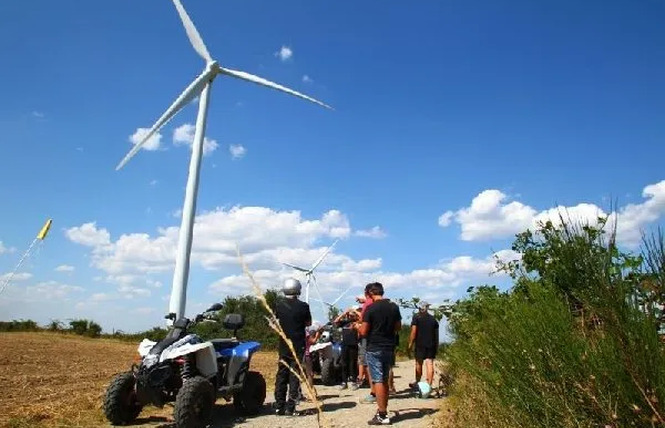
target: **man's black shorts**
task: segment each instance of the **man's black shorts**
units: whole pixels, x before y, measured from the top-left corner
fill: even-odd
[[[416,347],[415,352],[415,356],[416,360],[421,361],[427,359],[435,359],[436,357],[437,352],[437,348],[433,347]]]

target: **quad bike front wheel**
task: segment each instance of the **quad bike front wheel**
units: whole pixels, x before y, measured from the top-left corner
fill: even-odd
[[[322,361],[321,368],[321,380],[324,385],[330,386],[335,384],[335,371],[334,362],[332,358],[328,358]]]
[[[185,380],[176,397],[174,415],[175,422],[177,428],[198,428],[205,427],[210,421],[214,404],[216,400],[215,392],[212,384],[206,379],[200,376],[196,376]]]
[[[245,377],[243,388],[234,394],[233,403],[238,412],[245,415],[254,415],[258,413],[263,405],[266,397],[266,382],[264,378],[260,373],[253,371],[248,371]]]
[[[107,389],[103,407],[104,413],[106,417],[112,425],[125,425],[131,423],[137,418],[141,411],[143,406],[138,402],[135,390],[135,385],[136,381],[132,372],[121,373],[115,376]]]

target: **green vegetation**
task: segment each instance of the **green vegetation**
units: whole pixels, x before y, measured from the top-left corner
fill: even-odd
[[[197,333],[204,339],[231,337],[233,332],[223,328],[222,320],[227,313],[241,313],[245,319],[245,325],[238,333],[239,338],[259,341],[265,350],[276,349],[278,341],[276,334],[269,327],[265,317],[268,313],[254,296],[242,296],[240,297],[227,297],[222,303],[223,308],[217,314],[218,322],[201,322],[193,328],[193,332]],[[127,333],[120,331],[115,331],[109,334],[103,334],[101,326],[92,320],[78,319],[69,321],[67,326],[59,320],[53,320],[45,326],[41,327],[34,320],[15,320],[7,322],[0,322],[0,332],[49,331],[80,335],[94,338],[103,337],[139,343],[144,337],[157,342],[166,336],[167,330],[161,327],[155,327],[147,331],[135,333]],[[273,307],[278,297],[278,292],[274,290],[268,290],[265,294],[267,302]]]
[[[446,359],[456,379],[451,400],[454,418],[451,425],[462,427],[643,427],[665,426],[665,353],[659,334],[662,330],[665,283],[665,242],[661,233],[645,239],[641,255],[625,253],[617,249],[613,232],[604,231],[605,222],[602,218],[599,227],[573,225],[562,220],[562,225],[542,224],[536,232],[527,231],[517,236],[512,249],[522,254],[522,259],[501,264],[501,269],[510,274],[515,283],[510,290],[503,292],[492,286],[471,287],[469,296],[450,306],[447,316],[454,342],[446,351]]]

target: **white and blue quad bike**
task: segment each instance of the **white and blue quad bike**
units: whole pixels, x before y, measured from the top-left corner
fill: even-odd
[[[266,381],[260,373],[249,370],[252,355],[260,348],[260,343],[251,341],[241,341],[236,338],[238,330],[244,326],[244,320],[241,314],[228,314],[223,321],[224,328],[233,331],[233,337],[204,341],[195,334],[188,333],[189,329],[199,322],[208,321],[218,321],[215,314],[223,307],[217,303],[191,321],[184,318],[175,321],[164,339],[158,342],[145,339],[139,344],[138,351],[142,361],[132,366],[132,370],[115,376],[107,389],[103,407],[106,418],[114,425],[125,425],[135,421],[145,405],[153,405],[162,408],[166,403],[175,402],[174,419],[176,428],[194,428],[205,427],[210,421],[215,401],[219,396],[228,402],[232,400],[236,410],[245,415],[251,415],[260,412],[266,397]],[[176,314],[170,314],[166,318],[173,319]]]
[[[317,343],[310,346],[310,357],[312,361],[312,369],[314,373],[320,375],[322,384],[329,386],[339,384],[342,380],[341,342],[335,341],[333,334],[335,329],[330,322],[323,327],[323,332]]]

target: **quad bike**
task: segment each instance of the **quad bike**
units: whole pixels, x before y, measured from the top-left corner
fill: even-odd
[[[310,357],[312,361],[312,367],[313,373],[320,375],[322,384],[329,386],[339,384],[342,380],[342,376],[341,345],[339,341],[334,341],[333,334],[335,328],[329,323],[323,327],[323,332],[318,342],[310,346]]]
[[[135,420],[145,405],[154,405],[161,408],[167,403],[175,401],[174,414],[176,428],[196,428],[206,426],[210,419],[215,401],[219,396],[228,402],[232,400],[236,410],[244,414],[257,414],[261,408],[266,398],[266,381],[260,373],[249,370],[252,355],[260,348],[260,343],[251,341],[240,341],[236,338],[238,330],[244,326],[244,320],[241,314],[227,314],[223,321],[224,328],[233,331],[233,338],[203,341],[195,334],[187,333],[190,328],[203,321],[217,321],[215,313],[223,307],[219,304],[214,304],[205,312],[196,316],[193,321],[186,318],[175,320],[165,338],[158,342],[145,339],[139,344],[138,350],[141,362],[133,365],[131,371],[116,375],[108,387],[103,406],[106,418],[114,425],[125,425]],[[169,314],[166,319],[175,319],[175,314]]]

